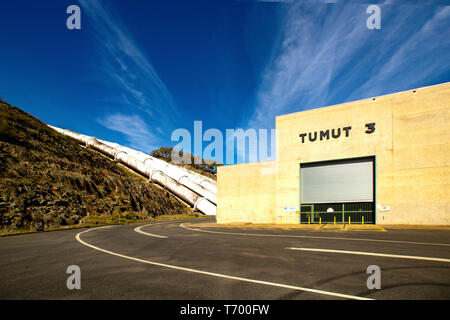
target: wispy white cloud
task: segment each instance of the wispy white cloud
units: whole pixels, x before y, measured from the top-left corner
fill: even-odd
[[[349,96],[349,100],[357,98],[363,95],[368,96],[372,96],[380,94],[383,90],[383,84],[388,83],[391,85],[390,91],[393,92],[413,87],[446,71],[450,70],[450,60],[447,53],[450,52],[450,38],[448,32],[450,29],[450,6],[445,7],[437,7],[433,16],[421,26],[419,30],[411,33],[392,55],[388,61],[380,67],[376,73]],[[442,48],[446,53],[446,59],[441,59],[437,55]]]
[[[305,5],[299,2],[289,6],[284,20],[282,41],[280,45],[279,54],[267,67],[262,76],[262,80],[257,97],[257,104],[253,116],[249,122],[249,127],[274,127],[274,117],[294,109],[323,103],[327,97],[330,83],[336,73],[348,62],[361,44],[365,31],[354,27],[358,22],[365,26],[365,20],[360,18],[363,11],[362,6],[346,6],[336,9],[336,6],[324,5]]]
[[[298,2],[284,6],[286,11],[278,53],[262,73],[260,85],[258,90],[253,114],[247,121],[247,128],[261,128],[274,127],[277,115],[328,105],[332,102],[344,102],[407,89],[438,77],[441,73],[450,71],[450,60],[442,56],[438,57],[433,55],[437,50],[442,55],[450,50],[450,39],[447,32],[450,28],[449,7],[435,7],[436,12],[428,15],[422,13],[423,8],[419,6],[403,6],[381,5],[382,20],[380,30],[367,30],[366,25],[366,5],[359,4],[345,5],[308,4]]]
[[[117,113],[109,115],[102,119],[96,119],[100,124],[111,130],[119,132],[125,135],[129,143],[129,147],[140,150],[144,152],[149,152],[157,147],[151,143],[156,140],[155,135],[149,131],[147,124],[137,115],[126,115]]]
[[[126,27],[119,17],[103,3],[97,0],[80,0],[82,12],[86,14],[95,31],[98,56],[96,67],[107,76],[108,82],[114,84],[113,96],[105,97],[99,100],[122,103],[122,109],[131,109],[135,112],[141,112],[147,124],[151,127],[160,127],[169,128],[173,127],[179,113],[174,100],[171,94],[144,53],[139,47]],[[109,115],[100,123],[109,125],[109,128],[113,130],[111,119],[118,120],[117,115]],[[140,135],[143,140],[155,139],[152,143],[163,139],[160,133],[146,136]],[[127,133],[127,129],[124,125],[118,131],[122,132],[132,138],[136,132]],[[123,114],[121,120],[125,119]],[[116,122],[120,124],[125,122]]]

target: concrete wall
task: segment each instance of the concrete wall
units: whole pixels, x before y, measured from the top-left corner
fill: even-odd
[[[241,222],[262,223],[275,223],[274,216],[275,192],[274,194],[275,178],[274,170],[275,160],[270,162],[252,163],[229,166],[224,166],[218,167],[217,177],[219,182],[217,194],[220,204],[217,208],[216,219],[218,223]]]
[[[218,213],[221,217],[219,222],[239,221],[245,214],[249,222],[272,221],[278,223],[299,223],[299,216],[285,210],[286,207],[298,207],[300,202],[299,184],[300,174],[300,163],[371,156],[376,155],[376,203],[390,208],[386,211],[377,210],[376,219],[378,224],[450,224],[450,168],[449,164],[450,98],[450,82],[439,85],[302,112],[276,117],[277,139],[277,160],[271,164],[273,175],[263,176],[259,173],[260,164],[250,164],[221,167],[218,173]],[[341,136],[336,139],[331,138],[310,142],[306,136],[305,143],[301,143],[300,133],[311,133],[341,128]],[[367,134],[365,124],[375,122],[375,133]],[[342,127],[352,126],[349,136],[345,137]],[[266,199],[258,204],[263,194]]]

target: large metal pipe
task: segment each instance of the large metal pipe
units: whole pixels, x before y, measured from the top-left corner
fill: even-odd
[[[138,159],[144,163],[148,163],[152,167],[163,172],[163,173],[190,189],[211,201],[212,203],[217,204],[216,193],[212,187],[217,188],[213,184],[208,182],[208,185],[202,184],[203,180],[207,181],[206,177],[202,179],[199,175],[195,175],[191,172],[177,166],[151,156],[145,153],[114,143],[98,139],[101,142],[113,148],[118,151],[124,152]]]
[[[156,166],[160,167],[161,169],[169,175],[173,175],[173,178],[177,180],[183,176],[187,176],[189,180],[197,184],[203,188],[210,191],[215,195],[217,192],[216,182],[212,179],[208,177],[204,176],[192,171],[185,168],[181,168],[177,166],[149,155],[148,154],[125,147],[118,144],[99,139],[99,141],[112,147],[117,149],[134,155],[140,159],[144,162],[148,160],[149,161]]]
[[[84,135],[68,130],[50,126],[50,127],[63,134],[69,136],[82,143],[87,147],[90,147],[123,163],[136,171],[149,178],[149,181],[157,183],[167,189],[193,206],[194,210],[198,210],[207,215],[216,215],[216,195],[210,191],[202,187],[189,179],[189,173],[183,174],[184,170],[173,165],[177,170],[161,165],[163,161],[149,156],[144,153],[112,143],[106,143],[96,138]],[[142,158],[146,155],[146,159]],[[169,172],[172,176],[168,175]]]

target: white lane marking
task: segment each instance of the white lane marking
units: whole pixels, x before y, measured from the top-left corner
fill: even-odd
[[[408,259],[419,260],[434,261],[441,262],[445,262],[449,263],[450,259],[442,258],[425,257],[417,256],[401,255],[387,254],[367,252],[353,251],[337,250],[327,249],[307,248],[303,248],[289,247],[285,249],[304,251],[322,252],[333,253],[341,253],[346,254],[361,255],[376,256],[394,258]]]
[[[86,246],[99,251],[116,256],[127,259],[139,262],[183,271],[207,275],[222,278],[241,281],[284,288],[294,290],[302,291],[331,296],[349,299],[362,300],[374,300],[369,298],[350,295],[315,289],[307,288],[296,286],[265,281],[246,278],[210,272],[194,269],[182,267],[166,264],[145,260],[133,257],[124,255],[100,248],[90,244],[82,240],[80,236],[81,235],[88,232],[94,229],[88,229],[88,230],[78,233],[75,237],[77,241]]]
[[[233,232],[226,232],[195,229],[184,226],[184,224],[180,224],[180,227],[190,230],[195,231],[210,233],[224,234],[235,235],[254,236],[261,237],[275,237],[298,238],[312,238],[321,239],[340,240],[359,241],[380,242],[399,243],[419,245],[425,245],[446,246],[450,246],[450,244],[435,243],[419,242],[403,241],[397,240],[384,240],[378,239],[356,238],[333,237],[319,236],[305,236],[297,235],[263,234],[253,234]]]
[[[142,231],[141,228],[152,225],[156,225],[154,224],[149,224],[145,225],[135,228],[134,231],[145,235],[154,237],[166,239],[168,238],[167,236],[163,236],[150,233]]]
[[[171,224],[180,223],[180,221],[170,221],[166,222],[154,222],[138,227],[134,229],[134,231],[145,235],[159,238],[163,238],[167,239],[169,237],[165,236],[157,235],[155,234],[142,231],[141,228],[143,228],[149,226],[157,225],[162,224]]]

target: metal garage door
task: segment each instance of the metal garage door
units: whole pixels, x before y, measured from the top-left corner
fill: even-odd
[[[373,213],[374,195],[374,158],[362,158],[357,159],[315,163],[301,164],[300,169],[300,190],[302,218],[302,222],[306,222],[306,217],[311,222],[334,222],[341,223],[351,221],[354,223],[360,223],[364,220],[365,223],[374,223]]]

